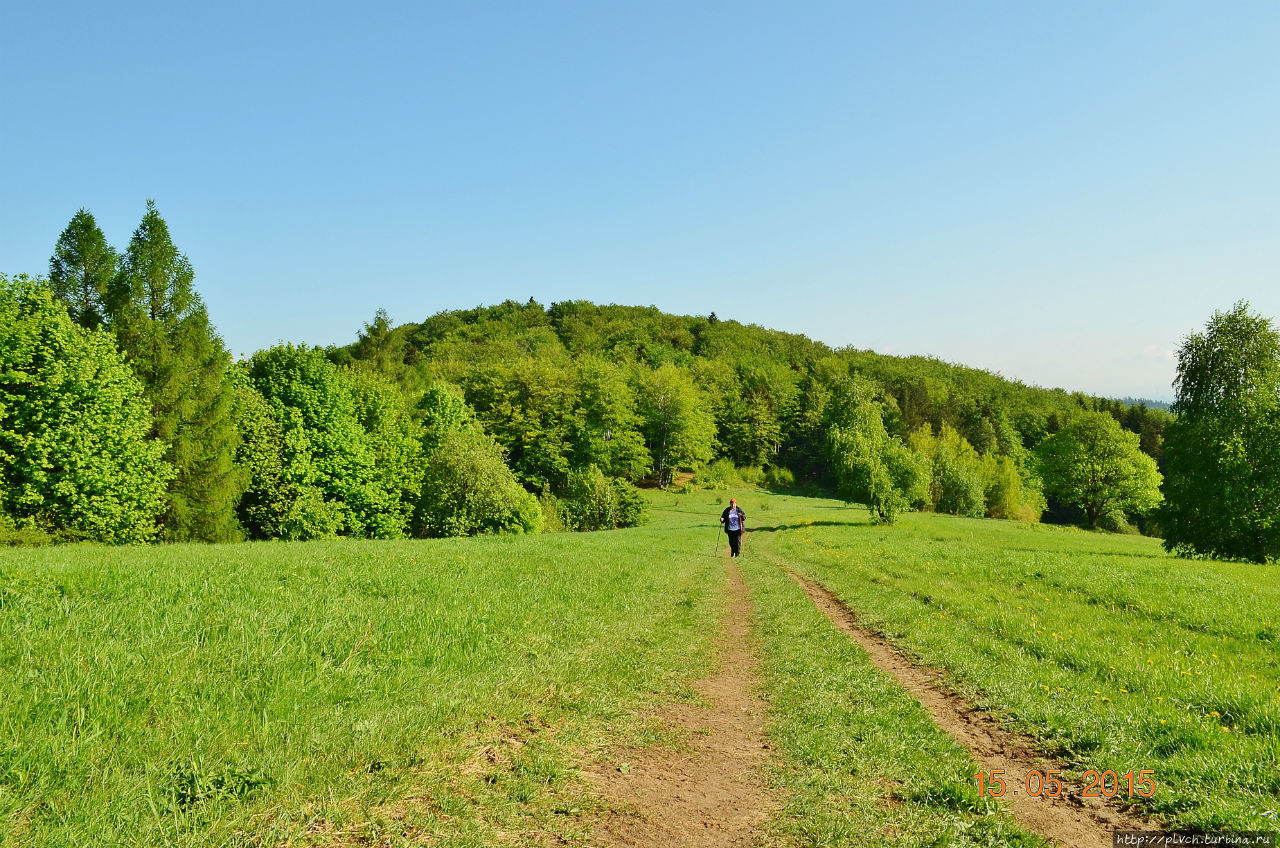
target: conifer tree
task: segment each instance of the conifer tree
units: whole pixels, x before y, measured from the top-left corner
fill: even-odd
[[[205,307],[193,286],[194,274],[189,259],[178,251],[153,201],[148,201],[146,214],[134,234],[107,295],[108,320],[120,346],[143,383],[154,414],[154,434],[171,446],[166,457],[176,470],[162,524],[167,541],[227,541],[241,536],[234,509],[245,487],[244,475],[234,462],[239,436],[235,421],[235,394],[227,373],[231,358],[210,322]]]
[[[105,296],[117,269],[119,258],[117,251],[109,245],[91,213],[82,208],[73,217],[60,236],[50,261],[49,282],[55,296],[65,304],[73,321],[89,329],[94,329],[102,325],[105,319]]]

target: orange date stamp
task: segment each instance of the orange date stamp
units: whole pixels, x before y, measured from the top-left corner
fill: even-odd
[[[1044,771],[1034,770],[1027,772],[1022,787],[1029,796],[1054,798],[1074,794],[1081,798],[1094,798],[1105,799],[1119,797],[1152,797],[1155,791],[1154,770],[1128,771],[1122,774],[1110,770],[1102,771],[1088,770],[1082,774],[1082,785],[1064,783],[1059,769],[1049,769]],[[979,795],[997,798],[1003,797],[1009,788],[1003,769],[981,770],[973,776],[977,783]]]

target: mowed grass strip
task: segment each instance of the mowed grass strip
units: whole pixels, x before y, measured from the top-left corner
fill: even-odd
[[[704,672],[723,605],[724,578],[720,566],[679,524],[610,533],[414,542],[280,543],[123,549],[80,547],[0,552],[0,831],[5,846],[402,844],[439,835],[450,845],[487,845],[502,833],[543,831],[572,839],[589,828],[589,800],[569,769],[575,753],[638,728],[633,719],[648,697],[682,697],[685,681]]]
[[[741,562],[750,586],[770,713],[769,734],[779,752],[774,777],[787,791],[787,807],[769,824],[765,844],[783,846],[1048,846],[1044,840],[1021,830],[997,802],[979,796],[972,776],[978,768],[961,745],[933,724],[927,712],[895,681],[874,667],[863,650],[818,611],[795,583],[779,569],[760,558],[747,555]]]
[[[913,513],[893,527],[871,526],[863,513],[812,509],[789,517],[792,530],[756,535],[755,542],[808,578],[818,580],[858,614],[862,623],[894,640],[926,664],[947,669],[955,686],[1071,762],[1076,776],[1085,770],[1153,770],[1157,791],[1143,808],[1180,826],[1205,829],[1234,828],[1276,831],[1280,800],[1280,653],[1277,638],[1280,586],[1275,567],[1167,557],[1156,540],[1015,523]]]

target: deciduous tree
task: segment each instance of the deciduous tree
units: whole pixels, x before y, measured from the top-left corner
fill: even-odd
[[[1145,514],[1159,505],[1161,476],[1154,460],[1140,450],[1138,435],[1124,430],[1110,414],[1098,412],[1080,412],[1075,415],[1055,434],[1036,447],[1039,471],[1047,493],[1066,503],[1077,505],[1084,510],[1090,527],[1096,528],[1101,517],[1116,511]]]
[[[862,380],[846,379],[834,384],[826,415],[826,438],[828,461],[840,495],[848,501],[865,503],[877,521],[888,524],[895,522],[899,514],[925,495],[928,473],[919,459],[885,428],[882,406],[875,400],[871,385]]]
[[[44,286],[24,276],[10,281],[0,274],[0,474],[4,509],[21,524],[33,523],[58,538],[123,543],[150,541],[157,534],[157,517],[164,510],[165,484],[174,472],[162,459],[166,445],[150,437],[151,413],[142,396],[142,386],[119,355],[109,334],[77,327]]]
[[[672,363],[665,363],[652,371],[640,373],[637,390],[640,415],[648,449],[654,460],[654,468],[659,484],[665,486],[673,470],[682,467],[694,467],[710,460],[715,432],[714,420],[707,408],[706,400],[698,390],[687,372]]]
[[[378,467],[379,451],[361,422],[362,409],[345,377],[320,349],[288,344],[257,352],[250,362],[250,379],[269,404],[285,435],[287,478],[301,488],[299,508],[307,507],[297,532],[304,535],[336,533],[360,537],[395,538],[404,535],[411,506],[403,501],[398,481],[388,479]]]
[[[1173,410],[1178,416],[1165,432],[1164,451],[1167,465],[1166,504],[1159,517],[1166,548],[1184,553],[1264,561],[1280,556],[1280,335],[1270,320],[1251,312],[1243,301],[1227,312],[1215,313],[1203,333],[1189,334],[1180,348]]]

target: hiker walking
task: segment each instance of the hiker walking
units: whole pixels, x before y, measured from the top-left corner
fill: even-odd
[[[729,539],[731,557],[736,557],[740,555],[741,541],[745,526],[745,513],[738,507],[736,499],[731,498],[729,505],[722,513],[720,520]]]

